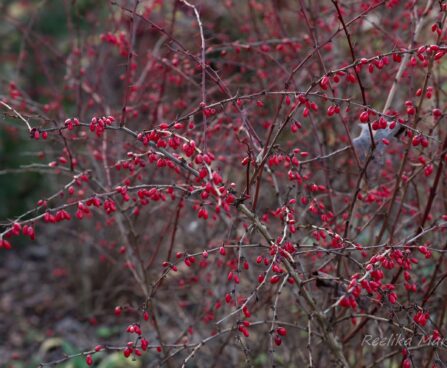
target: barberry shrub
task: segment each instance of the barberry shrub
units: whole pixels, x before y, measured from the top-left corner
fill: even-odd
[[[0,250],[3,257],[24,247],[44,246],[59,258],[51,277],[65,277],[64,293],[71,295],[75,316],[121,330],[113,344],[99,336],[78,342],[78,352],[48,360],[35,352],[44,367],[80,358],[87,367],[114,353],[155,366],[247,366],[444,367],[446,322],[445,264],[447,215],[446,192],[447,132],[444,111],[446,107],[446,29],[447,3],[442,0],[203,1],[194,0],[43,1],[14,0],[2,4],[2,32],[12,35],[2,46],[1,123],[2,142],[14,142],[30,161],[20,166],[1,168],[2,179],[20,182],[31,172],[39,172],[42,184],[38,199],[23,213],[7,214],[0,224]],[[53,328],[49,307],[44,329]],[[28,359],[20,354],[6,359]],[[54,308],[66,308],[55,301]]]

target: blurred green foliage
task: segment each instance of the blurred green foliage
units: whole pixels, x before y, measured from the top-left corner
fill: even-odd
[[[35,161],[35,155],[31,154],[34,149],[34,143],[29,139],[26,140],[21,137],[17,136],[16,137],[0,128],[0,216],[3,218],[12,218],[25,211],[34,205],[38,199],[40,191],[44,185],[41,174],[34,172],[14,172],[20,167]],[[0,121],[5,119],[0,116]]]
[[[60,56],[65,57],[73,46],[92,33],[96,33],[95,22],[88,19],[87,13],[94,10],[96,19],[107,16],[108,8],[106,2],[90,0],[80,0],[65,2],[58,0],[5,0],[0,2],[0,39],[0,93],[7,98],[9,82],[14,81],[20,90],[25,91],[31,99],[39,103],[49,103],[45,93],[41,93],[42,89],[52,88],[63,91],[65,67],[61,65],[57,55],[45,51],[37,59],[34,53],[42,51],[28,34],[36,36],[48,43]],[[35,172],[19,173],[14,171],[22,166],[37,162],[36,152],[43,147],[29,138],[21,122],[6,116],[4,107],[0,109],[0,215],[3,219],[12,218],[35,206],[41,189],[49,184],[47,178]],[[73,101],[67,99],[62,95],[62,103],[67,115],[72,114],[75,109]],[[19,56],[22,53],[29,56],[29,60],[41,59],[41,64],[27,61],[27,57],[19,64]],[[51,82],[42,71],[43,64],[51,75]]]
[[[92,355],[94,367],[101,368],[138,368],[142,367],[142,362],[143,358],[125,358],[122,352],[106,352],[102,351]],[[35,357],[33,366],[39,365],[43,356],[44,356],[52,351],[59,350],[65,355],[72,356],[79,354],[79,350],[75,348],[72,344],[67,341],[57,337],[52,337],[43,341],[40,348],[38,356]],[[85,355],[79,355],[57,365],[60,368],[86,368]],[[27,368],[31,366],[18,360],[5,366],[9,368]]]

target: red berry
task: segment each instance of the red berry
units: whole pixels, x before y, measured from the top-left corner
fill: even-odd
[[[360,114],[359,118],[360,122],[364,123],[368,122],[369,118],[369,113],[368,111],[364,111]]]
[[[281,336],[285,336],[287,335],[287,331],[286,328],[282,327],[281,327],[277,329],[277,333]]]
[[[114,312],[116,316],[120,316],[122,312],[122,308],[120,306],[116,306],[114,310]]]
[[[89,353],[86,357],[86,363],[89,367],[90,366],[93,364],[93,360],[91,355]]]

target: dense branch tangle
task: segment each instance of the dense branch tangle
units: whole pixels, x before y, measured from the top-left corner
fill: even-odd
[[[106,316],[114,313],[129,324],[122,329],[130,343],[96,349],[80,345],[81,352],[42,365],[54,365],[78,357],[101,360],[101,351],[117,351],[134,359],[150,348],[159,356],[154,364],[186,367],[194,359],[198,365],[255,364],[263,359],[273,365],[294,365],[304,360],[310,366],[353,366],[360,360],[371,367],[385,360],[405,366],[428,366],[430,359],[443,359],[443,352],[429,347],[398,353],[361,346],[364,334],[401,333],[407,337],[444,336],[444,314],[437,312],[447,301],[443,292],[446,215],[445,164],[447,146],[444,111],[445,6],[440,2],[362,1],[299,1],[201,2],[197,1],[155,2],[130,1],[110,2],[106,21],[93,8],[85,19],[88,28],[95,19],[94,37],[89,37],[70,19],[71,45],[67,50],[22,26],[22,20],[9,19],[36,61],[35,68],[48,79],[48,89],[26,80],[33,69],[21,61],[1,92],[1,126],[9,140],[23,139],[29,152],[42,151],[43,163],[25,162],[20,166],[0,167],[0,177],[27,175],[32,171],[56,174],[35,208],[0,219],[1,251],[17,248],[16,237],[25,235],[38,242],[51,237],[50,222],[62,238],[67,220],[77,230],[79,243],[116,271],[92,270],[83,277],[104,280],[120,277],[129,292],[118,293],[104,281],[112,300],[96,303]],[[367,126],[368,139],[354,151],[352,144],[362,125]],[[73,2],[71,11],[80,11]]]

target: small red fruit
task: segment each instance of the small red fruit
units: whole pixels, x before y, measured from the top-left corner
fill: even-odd
[[[114,310],[114,314],[117,316],[120,316],[122,312],[122,308],[120,306],[116,306]]]
[[[281,336],[285,336],[287,335],[287,331],[286,328],[282,327],[281,327],[277,329],[277,333]]]
[[[91,355],[89,353],[86,357],[86,363],[89,367],[90,366],[93,364],[93,360]]]

